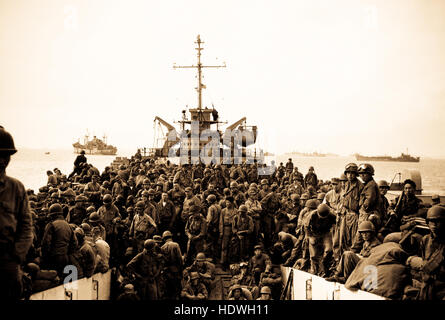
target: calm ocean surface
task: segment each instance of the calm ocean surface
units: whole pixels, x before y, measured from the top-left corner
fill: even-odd
[[[65,174],[71,173],[76,155],[72,150],[43,150],[21,149],[13,156],[7,170],[7,174],[18,179],[23,182],[26,188],[31,188],[37,193],[41,186],[46,185],[47,179],[46,171],[58,168]],[[422,187],[425,193],[438,193],[445,196],[445,159],[421,159],[419,163],[381,162],[371,162],[375,169],[376,173],[374,179],[379,180],[384,179],[391,182],[395,175],[399,172],[403,173],[404,170],[418,170],[422,177]],[[339,176],[343,171],[346,164],[350,162],[354,162],[359,163],[352,157],[302,157],[292,156],[294,163],[304,175],[307,173],[309,166],[314,166],[318,178],[323,180]],[[135,151],[119,153],[115,156],[87,155],[88,162],[97,167],[101,172],[104,168],[112,163],[116,156],[131,156]],[[275,156],[276,165],[280,162],[286,163],[289,155]],[[46,155],[45,151],[50,151],[50,154]],[[272,158],[267,158],[268,163]]]

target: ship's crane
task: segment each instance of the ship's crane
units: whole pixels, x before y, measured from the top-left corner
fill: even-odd
[[[169,149],[180,141],[180,139],[176,131],[176,128],[168,122],[157,116],[156,116],[154,120],[155,124],[157,122],[156,121],[160,124],[164,125],[167,129],[168,131],[166,135],[164,135],[165,138],[163,139],[164,141],[161,151],[162,156],[168,156],[168,153]]]

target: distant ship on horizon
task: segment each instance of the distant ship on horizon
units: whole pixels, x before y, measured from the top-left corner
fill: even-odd
[[[410,155],[407,153],[401,153],[401,156],[397,157],[385,156],[364,156],[357,153],[354,155],[357,161],[383,161],[404,162],[418,162],[420,161],[420,157],[414,157]]]
[[[293,152],[287,153],[285,154],[289,155],[293,155],[305,157],[338,157],[338,155],[337,154],[329,153],[324,154],[324,153],[315,152],[309,153],[305,153],[294,151]]]
[[[83,149],[86,154],[97,155],[116,155],[117,149],[115,146],[109,145],[106,142],[107,137],[104,134],[103,141],[95,136],[94,135],[92,140],[88,140],[88,134],[84,136],[84,144],[81,144],[80,141],[73,143],[74,151],[78,155]]]

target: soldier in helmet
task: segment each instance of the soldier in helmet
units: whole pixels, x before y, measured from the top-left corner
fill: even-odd
[[[312,166],[310,166],[306,175],[304,179],[304,186],[306,189],[310,186],[313,186],[317,191],[318,185],[318,180],[317,176],[314,171],[314,167]]]
[[[249,294],[241,285],[237,284],[234,284],[230,289],[228,296],[228,300],[235,300],[240,301],[247,300],[251,300],[251,296]]]
[[[440,196],[438,194],[434,194],[431,196],[432,206],[436,205],[440,205]]]
[[[108,194],[106,194],[103,199],[103,205],[96,211],[103,222],[106,230],[106,238],[109,239],[110,243],[112,243],[111,239],[112,237],[114,224],[117,217],[121,218],[121,216],[119,212],[119,210],[112,202],[112,196]]]
[[[191,177],[191,171],[186,168],[188,166],[182,165],[180,166],[179,171],[175,174],[174,178],[173,183],[178,183],[182,188],[191,187],[193,183],[193,181]]]
[[[363,188],[363,184],[357,179],[358,171],[358,166],[354,163],[350,163],[345,166],[345,173],[347,179],[343,193],[341,208],[339,212],[340,225],[339,234],[339,253],[340,255],[345,251],[350,249],[354,242],[354,239],[357,233],[360,204],[360,198]]]
[[[84,193],[88,198],[90,202],[94,204],[95,208],[99,208],[101,204],[100,198],[101,194],[100,191],[99,176],[95,174],[91,177],[92,181],[90,182],[85,186]]]
[[[169,230],[165,230],[162,235],[162,239],[164,240],[164,244],[161,248],[161,251],[165,260],[164,265],[164,271],[163,275],[166,289],[164,293],[165,298],[170,299],[174,299],[178,298],[181,290],[181,282],[183,266],[183,262],[181,250],[178,243],[174,242],[172,239],[172,234]]]
[[[258,286],[255,285],[255,283],[253,275],[249,273],[249,266],[247,262],[240,262],[239,267],[240,273],[233,276],[231,282],[232,286],[236,284],[248,289],[251,293],[253,298],[257,298],[259,294],[259,290]]]
[[[250,246],[250,237],[254,229],[254,225],[253,220],[247,213],[248,210],[246,205],[241,205],[238,210],[238,214],[234,216],[232,223],[232,232],[235,237],[235,241],[238,245],[239,250],[238,261],[239,259],[243,260],[248,258],[248,250]]]
[[[374,175],[374,169],[371,164],[364,163],[366,164],[361,164],[358,168],[358,173],[360,177],[363,182],[363,188],[360,194],[359,207],[359,211],[358,224],[364,221],[368,220],[373,221],[375,226],[379,229],[381,224],[382,217],[379,211],[381,207],[381,198],[379,188],[377,184],[374,180],[372,176]],[[354,251],[358,251],[362,246],[363,240],[360,233],[358,232],[354,237],[354,241],[352,247]]]
[[[15,299],[19,299],[22,289],[22,281],[19,266],[23,263],[32,243],[33,236],[32,229],[32,221],[27,194],[23,185],[20,181],[6,175],[6,169],[10,161],[11,156],[18,151],[15,148],[13,138],[4,128],[0,126],[0,240],[0,298],[8,300]]]
[[[184,270],[184,275],[185,277],[189,276],[192,272],[196,272],[199,274],[201,282],[205,285],[208,292],[212,290],[214,279],[215,281],[215,265],[207,260],[205,255],[202,251],[196,255],[195,260],[192,265]]]
[[[278,185],[274,183],[271,187],[271,192],[264,197],[261,201],[261,205],[263,209],[264,213],[262,221],[262,228],[264,235],[264,243],[266,248],[270,247],[274,238],[275,240],[276,234],[275,221],[275,217],[280,209],[281,207],[280,195],[277,192]]]
[[[65,266],[69,265],[69,255],[75,252],[78,245],[77,240],[72,229],[71,228],[64,218],[62,208],[60,204],[53,204],[49,209],[49,213],[51,221],[46,225],[41,245],[42,251],[42,257],[45,265],[49,268],[57,271],[60,278],[63,278],[63,271]]]
[[[135,212],[136,210],[136,214],[134,217],[131,225],[129,231],[129,235],[130,239],[134,241],[134,248],[136,248],[137,252],[141,252],[143,248],[144,241],[152,236],[156,230],[156,225],[154,221],[151,217],[144,213],[145,205],[143,201],[139,201],[136,205]]]
[[[286,166],[285,166],[287,171],[290,172],[292,172],[294,169],[294,165],[292,161],[292,158],[289,158],[287,164],[286,162]]]
[[[185,193],[186,197],[183,203],[183,209],[181,213],[181,219],[185,224],[188,220],[189,216],[192,214],[191,209],[193,207],[201,207],[201,202],[197,196],[193,194],[193,191],[191,187],[186,187],[185,189]]]
[[[332,256],[332,239],[331,228],[336,224],[336,217],[330,210],[329,206],[323,203],[318,205],[317,209],[309,213],[307,220],[307,233],[309,245],[309,249],[311,264],[311,273],[315,274],[324,275],[328,273],[327,267],[329,260]]]
[[[343,252],[342,256],[335,272],[332,277],[327,278],[328,281],[334,281],[344,283],[355,268],[358,263],[361,259],[369,257],[371,253],[371,249],[381,244],[380,240],[376,236],[376,232],[375,227],[371,221],[362,221],[358,227],[358,231],[363,239],[362,246],[360,251],[347,251]]]
[[[390,220],[388,224],[391,232],[396,232],[402,229],[401,226],[408,223],[411,218],[420,217],[425,217],[425,210],[420,210],[424,208],[422,200],[418,198],[415,194],[416,188],[416,183],[410,179],[406,179],[403,183],[403,191],[400,196],[396,197],[394,205],[390,205],[389,210],[389,216],[388,220]]]
[[[409,267],[419,273],[418,281],[415,286],[417,290],[416,300],[445,300],[445,208],[439,205],[435,205],[428,209],[426,219],[431,232],[422,238],[418,255],[409,257],[406,263]]]
[[[259,192],[259,200],[263,199],[269,192],[269,183],[267,179],[262,179],[260,182],[260,186],[261,190]]]
[[[77,259],[80,266],[82,270],[83,276],[87,278],[91,277],[93,275],[96,263],[95,258],[95,253],[92,248],[90,242],[85,240],[85,231],[79,227],[74,230],[78,244],[78,254]]]
[[[262,295],[256,300],[273,300],[272,297],[271,289],[267,286],[263,286],[261,289],[260,294]]]
[[[387,200],[386,195],[390,187],[387,182],[388,181],[382,180],[378,181],[378,186],[381,199],[380,203],[380,207],[379,211],[381,215],[381,220],[382,225],[386,223],[388,217],[386,216],[388,215],[389,203],[388,198]]]
[[[154,199],[156,193],[154,189],[149,189],[148,191],[146,190],[143,191],[142,194],[145,204],[145,208],[144,213],[151,217],[156,224],[157,225],[159,225],[159,215],[157,211],[157,204],[155,200]]]
[[[220,215],[222,210],[218,203],[216,202],[217,198],[214,194],[210,194],[206,199],[209,206],[206,219],[207,223],[207,240],[208,250],[214,257],[216,261],[218,254],[219,225]]]
[[[233,204],[234,200],[232,196],[227,196],[225,200],[225,205],[226,207],[222,209],[220,216],[219,227],[219,237],[221,241],[221,263],[224,269],[228,267],[228,259],[230,243],[232,236],[232,222],[237,213],[237,211]]]
[[[204,217],[200,212],[200,207],[196,206],[192,206],[190,209],[190,213],[185,229],[185,233],[188,238],[187,246],[186,259],[186,264],[191,264],[197,253],[204,251],[205,245],[205,239],[207,231],[207,223]]]
[[[83,163],[87,163],[87,159],[85,156],[85,152],[83,149],[78,156],[76,158],[74,162],[74,169],[72,173],[68,176],[68,180],[69,179],[75,175],[80,175],[82,171],[82,165]]]
[[[236,181],[232,181],[230,184],[230,190],[233,197],[234,197],[235,205],[237,208],[241,205],[246,201],[245,197],[243,193],[239,191],[239,186],[237,182]]]
[[[254,276],[254,280],[256,285],[259,285],[260,281],[260,277],[263,272],[269,272],[271,268],[271,262],[270,258],[267,254],[263,252],[263,247],[260,245],[256,245],[254,248],[254,254],[250,260],[249,263],[249,273]]]
[[[160,200],[157,205],[157,212],[159,217],[159,221],[158,232],[161,233],[167,230],[174,230],[173,227],[175,226],[176,218],[176,211],[173,202],[169,199],[168,195],[165,191],[162,195]]]
[[[251,235],[251,246],[248,251],[252,251],[253,245],[261,241],[261,227],[262,207],[260,202],[258,199],[258,189],[254,186],[250,186],[247,192],[248,198],[245,203],[245,205],[247,208],[249,216],[252,217],[254,225],[254,229]]]
[[[150,239],[144,242],[144,247],[143,251],[136,255],[127,265],[127,270],[136,277],[136,283],[139,287],[137,291],[139,292],[142,300],[158,300],[160,296],[159,291],[159,284],[158,286],[159,279],[162,269],[160,255],[156,253],[155,249],[156,243],[154,240]]]
[[[339,250],[339,238],[340,220],[338,212],[340,211],[341,198],[342,194],[342,189],[339,177],[331,179],[331,185],[334,187],[329,191],[327,192],[323,203],[325,203],[330,207],[332,212],[336,215],[336,223],[333,230],[333,253],[334,259],[338,262],[341,256]]]
[[[200,280],[199,274],[196,272],[192,272],[190,275],[189,280],[185,285],[182,290],[181,294],[181,298],[189,300],[207,300],[208,298],[208,292],[205,286]]]

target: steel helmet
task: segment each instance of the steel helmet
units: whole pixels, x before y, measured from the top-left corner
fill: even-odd
[[[125,256],[132,256],[134,252],[133,247],[128,247],[125,252]]]
[[[79,153],[83,155],[85,154],[85,151],[83,150]]]
[[[236,181],[232,181],[230,184],[230,188],[238,188],[238,183]]]
[[[317,200],[323,201],[325,197],[325,193],[322,192],[317,195]]]
[[[262,179],[260,183],[262,185],[268,185],[268,180],[266,179]]]
[[[237,284],[236,284],[232,286],[232,291],[238,290],[242,290],[242,289],[241,285]]]
[[[438,220],[445,219],[445,208],[439,205],[435,205],[428,209],[427,214],[427,220]]]
[[[35,263],[28,263],[26,266],[26,270],[31,274],[36,274],[40,271],[40,267]]]
[[[49,209],[49,214],[52,215],[63,214],[63,210],[61,205],[56,203],[57,204],[52,204]]]
[[[378,183],[378,187],[381,188],[388,188],[388,189],[390,188],[387,182],[388,181],[382,180],[381,179]]]
[[[147,178],[146,177],[143,181],[143,184],[146,185],[150,184],[150,180]]]
[[[248,267],[248,263],[244,262],[241,262],[239,265],[240,268],[247,268]]]
[[[164,231],[162,235],[162,239],[170,238],[172,237],[172,233],[168,230]]]
[[[162,242],[162,237],[159,235],[154,235],[153,238],[153,240],[157,242],[158,243]]]
[[[88,200],[85,196],[81,195],[77,195],[75,198],[75,202],[86,202]]]
[[[362,221],[358,227],[358,232],[375,232],[375,228],[372,222],[370,221]]]
[[[248,210],[248,209],[246,205],[241,205],[238,210],[240,212],[247,212]]]
[[[91,226],[87,223],[82,223],[81,226],[82,230],[83,228],[84,233],[90,233],[91,231]]]
[[[96,212],[92,212],[89,217],[89,222],[92,223],[99,222],[101,220],[99,214]]]
[[[0,128],[0,151],[5,152],[11,155],[17,152],[16,148],[15,147],[13,139],[10,133],[5,130],[1,125]]]
[[[300,196],[297,194],[292,194],[291,196],[291,200],[294,201],[299,201],[300,200]]]
[[[210,203],[214,203],[216,200],[216,196],[214,194],[210,194],[207,198],[207,201]]]
[[[305,206],[310,209],[317,209],[318,201],[315,199],[311,199],[306,202]]]
[[[346,175],[347,172],[357,173],[358,169],[358,166],[354,163],[350,163],[346,165],[345,168],[344,174]]]
[[[309,194],[307,193],[303,193],[300,198],[302,200],[308,200],[309,198]]]
[[[203,252],[199,252],[201,253],[198,253],[196,257],[196,261],[201,262],[206,261],[206,258],[204,253]]]
[[[152,239],[147,239],[149,240],[145,240],[144,244],[144,248],[149,251],[153,250],[153,249],[156,245],[156,241]]]
[[[149,191],[148,190],[144,190],[141,195],[143,196],[141,197],[148,197],[149,195]]]
[[[190,280],[192,280],[199,279],[199,275],[198,272],[191,272],[190,275]]]
[[[78,227],[74,230],[74,234],[76,235],[77,239],[84,239],[85,235],[84,230],[82,228]]]
[[[372,165],[368,163],[363,163],[365,164],[360,164],[358,168],[358,172],[359,174],[363,173],[367,173],[373,175],[374,175],[374,169]]]
[[[439,200],[440,202],[440,196],[438,194],[434,194],[431,196],[431,200],[434,201],[438,201]]]
[[[327,217],[330,211],[330,209],[328,205],[323,203],[321,204],[319,204],[317,208],[317,211],[320,217]]]
[[[264,286],[263,288],[262,286],[260,293],[263,294],[269,294],[269,295],[271,294],[271,290],[268,286]]]
[[[110,194],[106,194],[103,198],[103,202],[106,203],[111,203],[112,201],[112,196]]]
[[[136,208],[145,208],[145,203],[142,201],[138,201],[136,204]]]
[[[91,214],[91,213],[96,211],[94,206],[89,206],[86,210],[87,213],[90,214]]]

